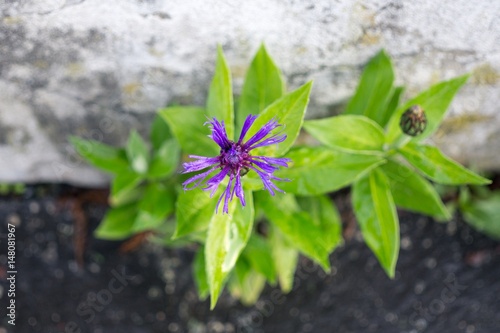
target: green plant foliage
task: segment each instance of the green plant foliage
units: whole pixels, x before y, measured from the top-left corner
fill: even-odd
[[[373,120],[383,127],[386,123],[391,115],[387,106],[390,104],[393,97],[393,90],[394,72],[390,58],[384,51],[381,51],[372,58],[365,68],[359,84],[353,97],[346,107],[345,114],[359,115],[363,115]]]
[[[236,114],[237,129],[236,133],[239,133],[247,116],[251,114],[259,114],[267,107],[284,94],[285,90],[285,83],[283,82],[281,72],[268,53],[264,45],[261,45],[254,58],[246,74],[245,81],[239,101],[238,111]]]
[[[356,154],[352,154],[340,151],[333,150],[322,147],[299,147],[291,150],[286,156],[293,161],[292,167],[281,170],[276,174],[280,177],[287,178],[292,181],[281,184],[281,188],[287,192],[305,196],[321,194],[335,191],[350,185],[357,179],[365,174],[373,168],[384,162],[383,158],[379,156]]]
[[[217,50],[217,60],[216,67],[213,79],[211,83],[206,106],[208,116],[217,118],[218,119],[224,121],[227,134],[230,139],[234,137],[234,119],[233,104],[232,85],[231,74],[221,47],[219,46]]]
[[[399,250],[399,222],[394,202],[387,178],[380,170],[373,170],[369,175],[354,183],[352,197],[353,207],[365,241],[377,257],[380,263],[389,277],[393,278],[395,273],[395,268]]]
[[[420,143],[436,131],[453,97],[467,80],[467,75],[436,84],[408,101],[401,102],[405,87],[394,85],[394,71],[389,55],[382,50],[366,65],[359,84],[343,115],[303,122],[312,87],[311,81],[287,93],[281,73],[263,44],[255,54],[246,74],[241,94],[235,109],[231,73],[221,47],[217,49],[215,72],[209,88],[206,106],[173,106],[160,109],[152,123],[148,143],[137,131],[132,131],[124,147],[116,148],[94,141],[74,137],[70,139],[77,152],[90,163],[112,175],[110,209],[96,231],[96,236],[108,239],[123,239],[145,231],[152,232],[152,239],[165,246],[191,246],[198,249],[193,262],[193,275],[201,300],[210,296],[210,307],[214,308],[224,287],[244,304],[252,304],[257,300],[266,283],[279,285],[284,293],[292,290],[299,253],[308,257],[328,272],[330,268],[329,255],[343,242],[341,219],[333,202],[327,194],[352,185],[353,208],[364,239],[389,277],[394,277],[399,250],[399,224],[396,207],[432,216],[440,220],[450,220],[450,213],[441,200],[432,182],[451,185],[470,184],[483,185],[489,181],[446,157],[437,148]],[[236,169],[249,172],[241,177],[246,205],[235,199],[229,202],[227,215],[216,211],[217,201],[230,182],[228,176],[213,194],[185,182],[188,176],[179,174],[181,160],[187,161],[190,155],[214,157],[222,154],[218,145],[210,137],[211,131],[204,123],[214,117],[223,122],[229,138],[237,141],[246,117],[251,114],[257,116],[244,138],[250,138],[272,119],[282,126],[273,133],[276,144],[256,148],[247,154],[273,159],[283,157],[290,159],[287,167],[266,171],[284,180],[276,184],[287,193],[277,191],[272,196],[265,190],[262,181],[254,170]],[[466,220],[476,228],[494,237],[500,237],[497,208],[500,198],[496,195],[471,199],[463,193],[459,206]],[[428,123],[424,133],[415,137],[406,136],[399,128],[400,116],[414,104],[424,109]],[[302,128],[321,145],[294,146]],[[225,165],[221,159],[214,163],[214,171]],[[275,139],[284,133],[287,139]]]
[[[376,122],[364,116],[350,115],[341,115],[339,116],[309,121],[304,124],[304,128],[316,139],[326,146],[331,148],[356,153],[368,153],[381,154],[385,142],[385,138],[383,130]]]
[[[395,204],[399,207],[412,211],[421,213],[432,216],[438,219],[447,220],[451,218],[450,214],[444,205],[432,184],[408,167],[402,164],[393,161],[389,161],[380,167],[389,180],[390,191],[393,195]]]
[[[498,191],[493,192],[487,190],[482,195],[476,196],[472,195],[468,189],[463,188],[460,192],[459,204],[458,206],[465,221],[475,229],[495,239],[500,240],[500,192]]]
[[[207,277],[211,298],[211,308],[214,308],[220,293],[226,281],[226,278],[233,268],[240,254],[244,250],[252,231],[254,216],[254,212],[251,192],[247,190],[246,194],[247,205],[244,209],[237,201],[232,201],[229,205],[229,214],[213,214],[209,224],[205,254]]]

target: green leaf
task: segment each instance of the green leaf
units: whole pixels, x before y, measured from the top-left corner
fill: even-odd
[[[257,115],[261,112],[268,106],[283,95],[284,91],[284,85],[280,71],[268,53],[263,43],[255,55],[247,72],[240,97],[238,110],[236,114],[237,128],[236,133],[240,133],[246,118],[249,114]]]
[[[380,170],[373,170],[368,176],[361,179],[354,184],[352,197],[354,210],[362,233],[366,243],[376,256],[389,277],[393,278],[395,273],[395,269],[399,251],[400,236],[399,233],[399,223],[395,205],[391,193],[388,181],[385,175]]]
[[[180,155],[180,148],[178,143],[173,139],[169,139],[163,143],[161,147],[156,150],[147,173],[147,177],[150,179],[159,179],[168,177],[172,175],[175,171],[179,163]]]
[[[471,184],[482,185],[491,183],[491,181],[478,175],[445,156],[438,148],[427,145],[421,145],[410,142],[405,146],[398,150],[406,159],[411,164],[419,170],[426,176],[435,182],[448,185]]]
[[[346,107],[345,114],[365,115],[373,120],[382,126],[387,118],[387,106],[390,100],[392,92],[392,87],[394,79],[394,73],[391,61],[388,55],[382,50],[370,60],[364,70],[355,94]]]
[[[495,239],[500,240],[500,193],[496,192],[497,193],[491,192],[486,198],[475,198],[471,200],[463,200],[463,190],[460,197],[459,207],[465,221],[475,229]]]
[[[195,232],[203,231],[207,229],[212,218],[215,213],[216,204],[222,190],[216,192],[212,198],[209,192],[198,189],[192,189],[194,190],[183,191],[179,193],[176,205],[176,213],[177,221],[176,230],[173,239],[179,238]]]
[[[381,154],[385,140],[383,129],[376,123],[372,120],[364,116],[352,115],[342,115],[318,120],[306,121],[304,125],[305,130],[323,144],[328,147],[350,152]]]
[[[232,296],[239,299],[243,304],[248,306],[254,304],[258,299],[265,285],[265,280],[264,276],[253,269],[247,261],[240,257],[235,267],[235,272],[229,282],[229,288]]]
[[[153,122],[151,126],[150,135],[150,140],[155,151],[159,150],[164,144],[168,140],[172,139],[173,137],[169,127],[164,118],[157,113],[154,118]]]
[[[271,223],[278,227],[288,240],[297,248],[313,260],[322,266],[325,271],[329,271],[330,267],[328,256],[332,246],[326,241],[323,233],[322,226],[316,225],[315,222],[308,213],[301,210],[294,196],[290,194],[281,194],[271,198],[267,192],[259,191],[254,194],[256,198],[257,205],[263,209],[263,213]]]
[[[133,170],[140,174],[143,174],[147,172],[149,163],[149,151],[147,146],[145,142],[136,130],[132,130],[127,143],[126,150],[127,156]]]
[[[452,217],[441,200],[439,195],[431,184],[413,170],[404,165],[389,160],[387,163],[381,166],[381,170],[385,173],[388,178],[391,191],[394,201],[397,206],[411,211],[423,213],[437,218],[443,220],[448,220]]]
[[[136,188],[141,182],[143,179],[142,175],[138,174],[131,170],[126,170],[116,175],[116,176],[113,180],[111,187],[110,201],[114,205],[118,205],[123,202],[128,200],[131,194],[135,197],[134,193]]]
[[[133,229],[134,232],[140,232],[146,230],[154,230],[163,223],[167,216],[173,213],[175,201],[175,190],[160,183],[150,183],[146,188],[141,200],[138,205],[139,213]]]
[[[201,245],[197,252],[193,263],[194,279],[197,287],[198,293],[200,300],[205,300],[210,293],[209,286],[207,280],[206,268],[205,259],[205,254],[204,247]]]
[[[252,230],[254,215],[254,211],[252,195],[251,191],[245,191],[246,207],[242,207],[238,200],[234,200],[229,203],[229,214],[214,214],[211,219],[208,231],[205,253],[206,267],[207,274],[211,297],[211,310],[215,307],[218,298],[229,273],[233,268],[240,254],[244,248],[251,234]]]
[[[272,250],[272,255],[281,289],[285,293],[292,291],[294,275],[298,260],[298,252],[290,241],[288,241],[278,228],[271,225],[269,227],[269,240]]]
[[[209,128],[203,124],[207,121],[204,109],[197,107],[169,107],[159,111],[160,116],[167,122],[175,137],[179,143],[184,153],[205,156],[216,156],[219,152],[218,146],[208,136],[210,132]]]
[[[324,243],[328,251],[331,251],[339,245],[342,241],[342,228],[340,216],[332,200],[327,195],[317,195],[319,196],[299,197],[296,198],[298,203],[302,210],[308,213],[315,225],[319,227],[322,232],[321,237],[321,242]]]
[[[276,279],[276,274],[274,266],[273,259],[271,253],[271,248],[268,243],[265,239],[261,237],[256,235],[252,235],[249,240],[245,249],[242,255],[250,264],[253,269],[257,272],[263,274],[269,282],[274,283]]]
[[[278,186],[286,192],[302,195],[314,195],[332,192],[349,185],[368,172],[385,161],[381,156],[371,155],[352,154],[344,152],[331,150],[323,147],[301,147],[292,149],[286,156],[292,160],[289,168],[283,168],[276,172],[276,176],[290,179],[290,182],[279,182]]]
[[[126,238],[132,234],[132,230],[137,214],[137,205],[135,203],[113,208],[108,210],[104,218],[95,231],[95,236],[102,239],[113,240],[123,239]]]
[[[233,102],[232,87],[231,74],[223,53],[223,49],[219,46],[217,50],[217,58],[216,67],[213,79],[210,86],[206,107],[208,116],[217,118],[220,121],[224,121],[224,122],[228,137],[231,141],[234,136],[234,121]]]
[[[124,150],[115,148],[93,140],[85,140],[75,136],[71,136],[69,139],[72,144],[80,155],[96,167],[109,172],[118,173],[128,168],[128,161]]]
[[[279,132],[287,135],[286,140],[279,144],[258,148],[253,151],[254,155],[271,156],[280,156],[286,153],[294,143],[299,133],[302,126],[305,113],[307,106],[312,85],[312,82],[309,82],[292,92],[285,95],[276,101],[261,112],[246,135],[246,139],[250,138],[262,128],[265,124],[273,119],[283,126],[278,129]]]
[[[387,106],[387,110],[385,114],[385,117],[381,123],[380,123],[382,127],[385,127],[394,113],[398,108],[401,98],[403,95],[405,91],[405,87],[403,86],[398,86],[393,89],[392,94]]]
[[[420,141],[428,137],[433,134],[440,124],[444,116],[446,111],[454,96],[467,80],[470,75],[464,75],[448,81],[444,81],[432,86],[427,90],[410,100],[400,106],[390,119],[386,136],[387,142],[392,143],[403,134],[399,126],[401,115],[411,106],[416,105],[420,105],[425,112],[427,120],[427,125],[424,132],[412,140]]]

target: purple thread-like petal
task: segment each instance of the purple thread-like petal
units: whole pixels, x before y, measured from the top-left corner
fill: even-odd
[[[198,160],[184,163],[183,164],[184,171],[181,173],[187,173],[201,170],[211,166],[217,163],[219,163],[219,157],[206,157],[194,155],[189,155],[190,158],[193,158]]]
[[[221,148],[225,148],[229,146],[231,144],[227,135],[227,133],[225,127],[224,122],[220,122],[215,118],[214,118],[208,123],[212,126],[211,127],[212,132],[211,137]]]
[[[251,156],[251,159],[254,160],[256,159],[261,160],[272,165],[276,165],[286,167],[288,167],[288,163],[291,162],[291,159],[287,158],[277,158],[261,156]]]
[[[258,142],[266,137],[271,131],[280,126],[275,120],[272,120],[267,123],[253,136],[246,142],[242,145],[246,148],[247,148]]]
[[[257,143],[249,147],[248,150],[251,150],[259,147],[266,146],[267,146],[280,143],[286,140],[287,136],[288,135],[282,135],[276,134]]]
[[[270,174],[263,172],[252,166],[250,166],[250,168],[257,172],[263,183],[265,188],[270,192],[270,194],[274,196],[275,194],[274,190],[284,193],[284,191],[280,189],[273,183],[272,183],[271,179],[280,179]]]
[[[228,173],[229,173],[230,169],[227,165],[217,174],[206,182],[206,187],[202,189],[204,190],[208,190],[211,192],[210,196],[213,197],[218,187]]]
[[[257,166],[265,172],[270,174],[279,169],[277,168],[279,167],[272,166],[272,165],[268,163],[255,160],[253,160],[252,163]]]
[[[223,213],[228,213],[228,204],[230,200],[232,183],[234,178],[233,174],[230,174],[230,177],[227,188],[226,189],[220,197],[217,203],[216,208],[216,213],[217,213],[219,205],[223,197],[224,199]]]
[[[242,205],[244,207],[246,204],[244,196],[244,192],[242,187],[241,178],[240,174],[238,173],[236,176],[235,191],[236,189],[236,196],[239,198]]]
[[[245,120],[238,142],[238,144],[241,144],[246,134],[254,122],[257,117],[258,116],[251,115],[250,113]]]
[[[189,190],[198,187],[205,178],[205,177],[218,168],[217,166],[215,167],[214,167],[205,172],[198,174],[188,179],[184,182],[182,183],[184,190]],[[196,181],[196,183],[190,188],[189,188],[186,186]]]

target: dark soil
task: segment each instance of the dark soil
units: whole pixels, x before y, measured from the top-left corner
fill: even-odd
[[[381,332],[496,333],[500,331],[500,244],[474,231],[458,219],[446,224],[439,224],[425,217],[401,212],[401,250],[395,280],[388,279],[352,225],[345,230],[349,240],[331,256],[332,272],[329,276],[303,257],[296,275],[294,290],[284,296],[274,287],[267,287],[256,306],[245,307],[224,293],[214,311],[209,311],[208,301],[199,302],[191,275],[192,249],[167,250],[150,243],[143,244],[134,251],[123,254],[123,243],[97,240],[90,236],[106,210],[106,206],[98,200],[81,201],[82,193],[102,196],[106,193],[78,190],[63,186],[29,186],[23,196],[0,197],[0,218],[2,222],[0,240],[0,283],[1,310],[0,333],[13,332],[91,332],[95,333],[198,332]],[[16,326],[10,326],[4,313],[8,302],[6,227],[7,223],[15,224],[17,241]],[[347,213],[347,194],[335,198],[341,210]],[[88,217],[88,229],[82,222],[82,212]],[[135,248],[136,244],[127,243],[127,248]]]

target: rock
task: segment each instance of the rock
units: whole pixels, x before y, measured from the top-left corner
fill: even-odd
[[[445,1],[418,0],[403,3],[385,0],[365,1],[278,1],[258,0],[249,2],[211,1],[108,0],[24,0],[15,2],[0,2],[0,147],[0,181],[38,182],[43,181],[61,181],[91,185],[105,184],[107,178],[77,158],[67,140],[68,135],[78,135],[114,144],[123,144],[130,129],[135,127],[144,135],[156,109],[172,103],[203,105],[213,70],[217,42],[223,46],[234,77],[235,91],[239,92],[249,61],[261,42],[265,42],[284,74],[291,90],[310,79],[315,80],[308,117],[329,115],[352,94],[363,66],[380,48],[385,48],[394,60],[398,75],[397,82],[406,84],[410,96],[438,81],[472,71],[473,76],[454,102],[446,120],[433,140],[458,161],[483,169],[500,169],[500,155],[490,153],[500,150],[499,82],[500,76],[500,2],[492,0],[475,4],[467,0]]]

